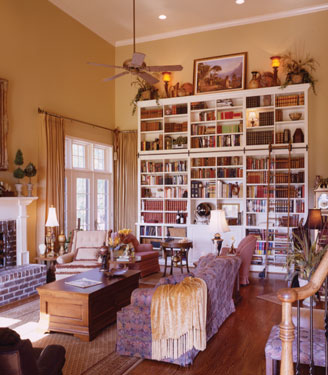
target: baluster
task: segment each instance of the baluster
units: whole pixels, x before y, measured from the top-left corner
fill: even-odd
[[[296,371],[296,375],[300,375],[300,300],[297,300],[297,356]]]
[[[313,295],[311,295],[310,298],[310,362],[309,375],[313,375],[314,374],[314,370],[313,351]]]
[[[328,355],[328,316],[327,311],[328,287],[328,277],[326,277],[325,282],[325,374],[328,375],[328,365],[327,361]]]

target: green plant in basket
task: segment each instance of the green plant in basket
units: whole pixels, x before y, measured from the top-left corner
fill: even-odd
[[[298,233],[293,232],[294,249],[290,249],[287,254],[287,267],[295,266],[295,270],[299,272],[300,278],[304,279],[309,280],[315,271],[328,248],[328,244],[324,244],[323,236],[327,236],[327,229],[325,225],[325,228],[318,234],[312,243],[309,237],[309,231],[303,228],[304,227],[299,227]]]

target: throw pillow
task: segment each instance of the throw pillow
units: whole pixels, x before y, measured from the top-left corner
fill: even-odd
[[[91,261],[89,260],[94,260],[96,261],[98,259],[99,255],[100,248],[98,247],[94,248],[86,247],[81,247],[77,249],[74,260],[82,260],[87,261],[85,260]]]

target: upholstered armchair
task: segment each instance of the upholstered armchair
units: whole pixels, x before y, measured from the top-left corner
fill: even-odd
[[[0,374],[7,375],[60,375],[65,362],[65,348],[60,345],[48,345],[45,349],[39,348],[33,348],[30,339],[22,340],[16,332],[8,328],[0,328]]]
[[[150,244],[140,244],[136,237],[131,233],[123,238],[123,243],[127,244],[131,243],[135,251],[135,255],[137,259],[136,263],[129,264],[129,269],[140,270],[141,272],[141,277],[144,277],[150,274],[160,271],[159,260],[158,261],[159,255],[159,251],[153,251],[153,246]]]
[[[252,257],[256,247],[256,241],[257,243],[256,237],[252,235],[248,235],[240,242],[238,247],[236,251],[236,255],[237,255],[242,259],[242,263],[239,272],[239,280],[240,284],[244,286],[249,284],[249,274],[251,262]]]
[[[98,231],[74,231],[71,243],[71,251],[68,253],[58,257],[56,267],[56,280],[62,279],[73,275],[79,273],[88,271],[92,269],[100,267],[101,263],[99,255],[99,251],[105,242],[107,246],[109,233],[107,230],[100,230]]]

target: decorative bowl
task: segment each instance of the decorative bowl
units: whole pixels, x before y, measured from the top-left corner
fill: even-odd
[[[291,112],[293,113],[289,113],[289,116],[292,121],[297,121],[301,119],[302,115],[302,113],[298,112]]]

